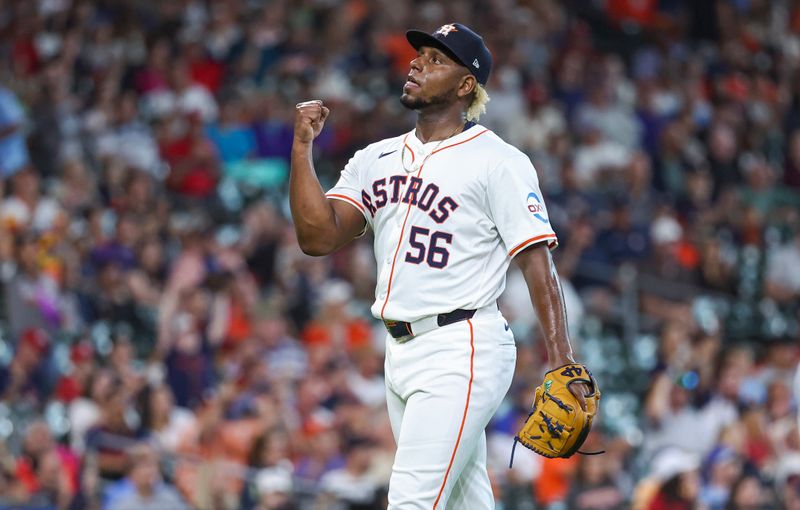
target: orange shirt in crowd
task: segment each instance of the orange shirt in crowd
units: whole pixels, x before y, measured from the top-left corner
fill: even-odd
[[[368,323],[359,319],[355,319],[337,324],[327,324],[314,321],[310,322],[302,332],[301,337],[304,343],[310,346],[321,345],[335,345],[345,347],[348,351],[352,351],[370,344],[371,338],[371,330]]]
[[[263,421],[253,419],[223,421],[210,435],[201,438],[199,427],[187,434],[185,442],[179,449],[179,460],[175,468],[175,483],[183,495],[195,506],[206,508],[212,491],[222,491],[228,494],[241,494],[249,451],[256,437],[264,431]]]
[[[565,500],[569,491],[570,481],[577,467],[578,459],[574,456],[568,459],[544,459],[542,465],[542,471],[540,475],[534,482],[534,490],[537,500],[541,505],[546,506],[552,503]]]

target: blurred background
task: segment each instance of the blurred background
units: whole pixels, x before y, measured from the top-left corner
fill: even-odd
[[[545,366],[545,351],[523,279],[513,268],[501,305],[518,339],[519,365],[507,399],[488,429],[490,470],[499,509],[800,509],[800,440],[798,436],[800,267],[800,3],[796,0],[423,0],[5,0],[0,3],[0,509],[383,509],[394,448],[382,391],[384,327],[368,315],[376,278],[370,234],[327,258],[309,258],[299,251],[288,212],[287,179],[295,102],[321,97],[333,112],[315,146],[319,179],[329,188],[355,149],[413,128],[415,115],[402,109],[398,98],[414,52],[403,38],[406,28],[433,29],[458,20],[482,32],[496,60],[484,124],[528,154],[536,166],[561,245],[554,253],[564,286],[573,344],[603,388],[602,414],[584,449],[605,449],[604,455],[547,461],[523,449],[508,470],[512,438],[525,416]]]

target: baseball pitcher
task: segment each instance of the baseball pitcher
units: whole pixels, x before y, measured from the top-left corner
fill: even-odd
[[[484,88],[491,73],[492,57],[482,38],[468,27],[455,23],[442,26],[431,34],[415,30],[407,31],[407,40],[417,51],[402,91],[401,103],[418,114],[414,130],[370,145],[354,153],[333,189],[323,192],[313,168],[312,145],[331,111],[318,100],[297,104],[290,181],[291,210],[300,246],[305,253],[316,256],[328,255],[371,228],[379,273],[372,312],[387,328],[385,370],[388,410],[397,446],[389,488],[389,509],[486,509],[495,507],[486,466],[485,428],[509,389],[515,367],[516,349],[513,335],[495,303],[504,290],[506,273],[512,258],[521,266],[543,330],[551,370],[537,390],[533,410],[517,439],[525,446],[547,457],[569,456],[577,451],[589,430],[600,394],[590,373],[573,359],[559,281],[549,250],[557,245],[534,167],[528,157],[477,122],[489,98]]]

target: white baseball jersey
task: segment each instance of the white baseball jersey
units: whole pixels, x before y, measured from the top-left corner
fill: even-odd
[[[551,227],[534,167],[527,156],[484,127],[476,124],[449,139],[422,144],[413,131],[401,136],[383,140],[356,152],[344,169],[337,184],[326,194],[328,198],[345,201],[361,211],[374,234],[374,250],[378,265],[376,299],[371,309],[376,318],[409,322],[458,309],[477,309],[494,303],[504,290],[506,273],[512,258],[523,249],[538,242],[548,242],[551,248],[557,246],[557,238]]]

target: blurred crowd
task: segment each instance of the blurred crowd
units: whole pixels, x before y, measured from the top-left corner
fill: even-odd
[[[490,471],[500,509],[649,510],[800,509],[800,438],[798,432],[800,309],[800,2],[794,0],[427,0],[10,0],[0,3],[0,461],[0,508],[81,509],[384,509],[394,445],[385,409],[382,373],[385,329],[368,315],[376,278],[369,234],[329,258],[310,258],[299,250],[290,221],[286,193],[295,102],[321,97],[333,112],[314,148],[322,186],[331,186],[355,149],[412,128],[415,116],[397,101],[413,54],[403,31],[461,20],[483,34],[496,59],[483,123],[529,155],[536,167],[561,246],[555,251],[576,351],[594,372],[604,393],[601,416],[585,448],[606,454],[551,461],[519,451],[512,470],[507,467],[513,435],[526,416],[546,358],[524,281],[513,269],[501,305],[518,339],[518,369],[507,400],[488,429]]]

